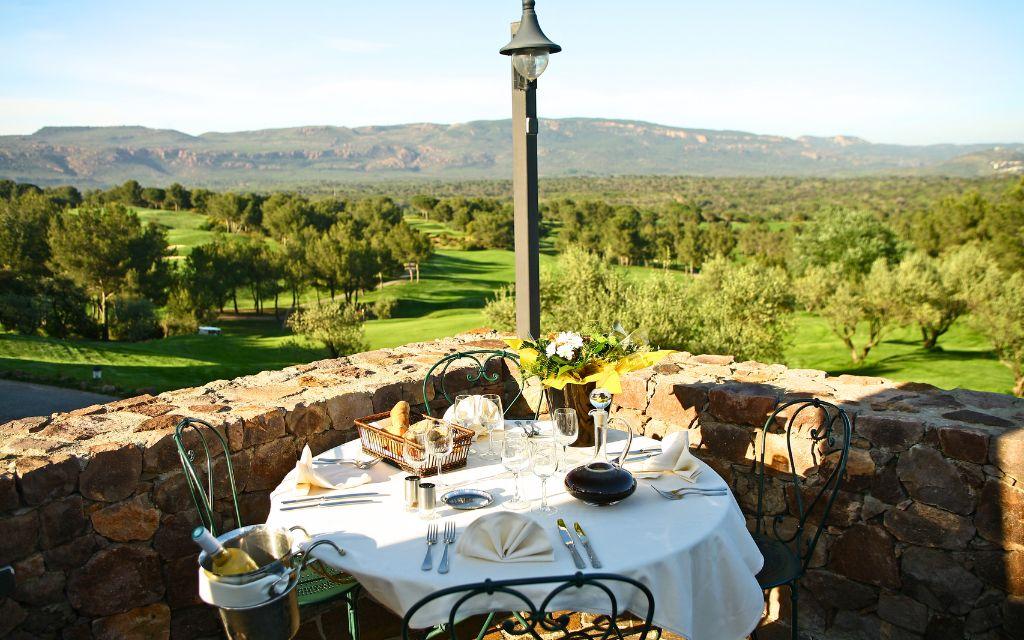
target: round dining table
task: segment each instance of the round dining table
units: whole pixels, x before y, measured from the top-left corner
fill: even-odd
[[[635,494],[615,505],[601,507],[584,504],[564,492],[564,471],[593,459],[593,449],[570,450],[562,467],[548,482],[550,503],[558,509],[553,515],[540,512],[540,480],[527,471],[520,475],[521,492],[532,501],[531,509],[518,512],[535,521],[550,539],[555,558],[548,562],[496,562],[461,556],[451,545],[449,574],[437,573],[443,544],[433,545],[433,570],[422,571],[428,523],[454,522],[458,536],[481,515],[505,509],[514,494],[514,475],[504,470],[499,458],[487,459],[479,455],[488,449],[486,437],[476,442],[464,468],[444,473],[438,492],[438,519],[429,521],[405,508],[404,478],[409,474],[383,461],[364,471],[348,464],[316,464],[317,471],[336,484],[367,473],[368,482],[341,490],[316,489],[310,494],[371,493],[363,503],[283,509],[298,504],[283,501],[306,495],[295,490],[294,469],[272,494],[268,524],[287,528],[300,525],[313,539],[329,539],[345,551],[341,555],[323,544],[313,555],[329,566],[353,575],[370,596],[401,617],[422,598],[444,588],[483,581],[571,575],[578,571],[555,523],[561,517],[572,531],[574,523],[580,523],[603,567],[595,571],[578,540],[576,546],[587,565],[584,573],[613,573],[637,580],[650,588],[655,600],[654,625],[692,640],[744,639],[758,624],[765,603],[755,576],[764,562],[733,495],[689,495],[679,501],[663,498],[649,486],[653,483],[669,487],[689,484],[674,476],[639,481]],[[595,589],[568,589],[553,600],[551,609],[608,614],[608,599]],[[440,496],[455,488],[481,489],[496,498],[490,506],[475,510],[457,510],[440,503]],[[417,629],[446,623],[456,596],[435,600],[416,612],[409,624]],[[613,589],[618,607],[645,618],[648,601],[637,589],[618,583]],[[325,452],[316,457],[351,460],[364,457],[357,439]],[[517,607],[499,592],[481,601],[475,613],[513,610]],[[702,461],[702,470],[693,485],[703,488],[728,487],[721,477]],[[520,589],[538,605],[556,586],[545,584]],[[630,451],[660,447],[659,441],[636,436]],[[610,453],[624,446],[624,441],[607,445]]]

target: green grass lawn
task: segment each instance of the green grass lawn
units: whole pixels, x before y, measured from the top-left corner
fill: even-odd
[[[189,211],[176,211],[135,208],[141,222],[145,224],[152,222],[164,227],[167,232],[167,239],[170,246],[175,249],[178,257],[187,256],[191,251],[192,247],[213,241],[214,232],[198,228],[208,221],[206,216]]]
[[[65,341],[0,333],[0,370],[22,370],[34,378],[67,384],[90,380],[93,364],[104,368],[104,381],[129,391],[147,386],[162,391],[328,357],[326,350],[291,334],[269,315],[259,318],[243,315],[242,319],[220,319],[223,336],[182,336],[139,343],[106,343],[91,341]],[[863,365],[854,368],[844,346],[820,318],[801,313],[797,318],[793,340],[786,352],[786,363],[793,367],[824,369],[832,373],[853,373],[932,383],[942,388],[962,387],[1006,393],[1013,387],[1010,371],[996,360],[985,338],[960,321],[939,341],[940,349],[929,352],[921,349],[916,331],[909,327],[892,330]],[[447,336],[485,325],[482,307],[496,289],[514,280],[513,253],[500,250],[466,251],[442,248],[421,268],[421,282],[397,281],[365,296],[367,302],[386,296],[399,300],[391,319],[366,322],[367,345],[373,349]],[[212,233],[198,228],[205,218],[195,214],[141,209],[139,217],[170,227],[169,238],[183,256],[194,245],[212,240]],[[443,224],[413,219],[414,225],[433,235],[452,231]],[[627,269],[631,278],[651,277],[656,270],[633,267]],[[549,246],[541,255],[542,268],[552,265],[555,259]],[[246,294],[238,300],[244,309],[252,306]],[[315,292],[306,292],[303,302],[316,301]],[[686,277],[685,273],[672,271],[674,277]],[[290,299],[283,295],[281,304],[286,306]]]

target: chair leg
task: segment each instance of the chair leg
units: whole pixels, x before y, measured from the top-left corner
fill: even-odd
[[[358,610],[357,605],[360,588],[357,586],[346,595],[348,619],[348,624],[350,635],[352,640],[359,640],[359,633]]]
[[[798,626],[798,586],[795,581],[790,584],[792,613],[791,614],[792,631],[791,640],[798,640],[799,635]]]

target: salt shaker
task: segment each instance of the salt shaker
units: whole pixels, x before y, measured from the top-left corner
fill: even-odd
[[[404,495],[406,508],[407,512],[416,510],[418,498],[418,494],[421,477],[417,475],[411,475],[404,478]]]

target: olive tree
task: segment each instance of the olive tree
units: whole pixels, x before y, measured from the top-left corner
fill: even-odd
[[[325,304],[295,312],[288,318],[288,325],[294,331],[314,341],[323,343],[333,358],[365,350],[366,345],[361,316],[354,305]]]

